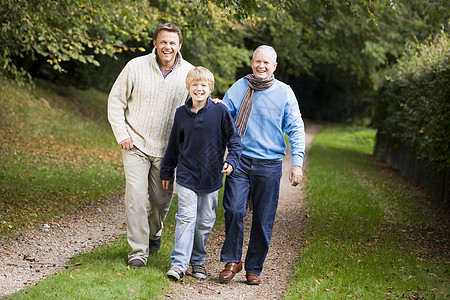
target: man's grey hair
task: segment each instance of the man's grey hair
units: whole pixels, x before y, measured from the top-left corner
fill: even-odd
[[[277,61],[277,54],[274,48],[270,46],[266,45],[261,45],[255,49],[253,53],[252,60],[253,60],[256,53],[259,52],[264,52],[270,54],[273,58],[273,63],[276,63]]]

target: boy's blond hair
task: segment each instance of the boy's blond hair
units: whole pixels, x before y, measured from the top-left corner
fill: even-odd
[[[186,88],[189,90],[193,82],[198,81],[204,81],[208,83],[210,90],[211,94],[213,92],[214,88],[214,77],[211,71],[210,72],[207,68],[200,66],[196,67],[188,72],[186,79]]]

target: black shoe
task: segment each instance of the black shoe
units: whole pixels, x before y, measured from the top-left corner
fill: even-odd
[[[149,240],[149,252],[150,254],[158,252],[158,251],[160,248],[161,243],[161,239],[160,238],[156,240]]]
[[[192,265],[192,276],[198,279],[204,279],[208,276],[207,275],[206,269],[204,264],[200,264],[202,265]]]
[[[133,259],[128,262],[128,266],[130,266],[130,267],[138,269],[143,267],[144,266],[144,262],[142,260],[138,259]]]

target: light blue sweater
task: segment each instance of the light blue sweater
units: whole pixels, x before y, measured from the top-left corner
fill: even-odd
[[[294,93],[290,87],[280,81],[275,80],[274,84],[269,88],[263,91],[255,91],[253,101],[253,106],[245,134],[241,137],[243,149],[242,155],[254,159],[281,160],[286,153],[286,145],[284,137],[287,133],[291,145],[292,157],[292,165],[303,166],[303,161],[305,149],[305,136],[304,125],[299,108],[297,100]],[[227,106],[233,118],[236,118],[248,84],[246,78],[241,78],[231,86],[224,96],[223,101]]]

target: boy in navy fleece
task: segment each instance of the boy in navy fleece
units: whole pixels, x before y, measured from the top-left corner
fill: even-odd
[[[191,263],[193,277],[201,279],[206,278],[206,271],[204,263],[206,255],[205,245],[216,218],[215,209],[218,204],[218,191],[222,186],[223,174],[230,175],[237,166],[242,150],[240,139],[233,120],[226,106],[212,103],[210,96],[214,88],[214,76],[209,70],[203,67],[196,67],[187,74],[186,81],[186,86],[191,97],[185,104],[176,110],[174,122],[168,146],[165,153],[160,174],[164,189],[170,189],[173,184],[175,167],[177,170],[177,178],[178,210],[176,217],[175,244],[171,254],[172,263],[171,268],[167,273],[168,277],[177,280],[181,279]],[[228,146],[228,155],[224,162],[224,155]]]

